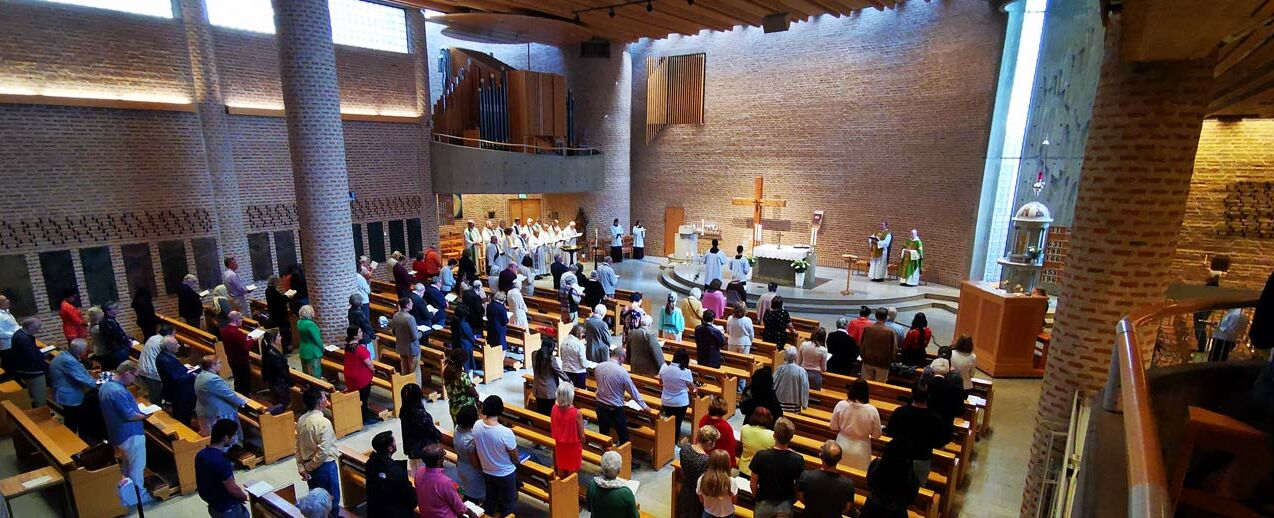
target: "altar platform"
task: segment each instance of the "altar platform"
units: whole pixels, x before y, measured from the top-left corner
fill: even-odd
[[[932,284],[915,287],[900,286],[897,279],[875,283],[860,275],[853,276],[851,286],[854,292],[849,295],[841,295],[849,271],[843,268],[821,267],[817,271],[812,288],[797,288],[789,286],[780,286],[778,292],[785,300],[785,305],[789,311],[803,313],[838,314],[856,313],[860,306],[865,305],[872,307],[887,306],[896,307],[902,312],[939,309],[954,314],[958,306],[959,288]],[[659,276],[659,283],[671,290],[683,295],[688,294],[692,288],[703,285],[703,265],[676,263],[662,266]],[[750,301],[766,292],[766,283],[754,280],[746,285]]]

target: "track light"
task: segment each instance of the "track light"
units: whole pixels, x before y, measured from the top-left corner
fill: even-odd
[[[649,12],[653,12],[653,5],[651,1],[648,1],[646,5],[646,10],[649,14]]]
[[[615,8],[611,7],[608,12],[609,16],[613,18],[614,17],[616,16]]]

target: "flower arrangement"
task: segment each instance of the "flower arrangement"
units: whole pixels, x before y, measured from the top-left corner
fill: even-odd
[[[747,259],[750,267],[755,267],[757,262],[757,260],[755,256],[748,256]]]
[[[802,273],[808,270],[810,265],[809,262],[803,259],[799,259],[791,262],[790,266],[791,266],[796,273]]]
[[[1033,261],[1039,258],[1041,253],[1040,247],[1033,245],[1026,247],[1026,255],[1029,260]]]

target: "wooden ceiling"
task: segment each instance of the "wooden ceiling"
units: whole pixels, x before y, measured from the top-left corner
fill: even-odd
[[[673,34],[693,35],[703,30],[729,30],[738,25],[760,26],[765,15],[786,12],[791,21],[802,21],[818,15],[844,16],[865,8],[884,9],[895,5],[897,0],[692,0],[650,0],[651,12],[646,10],[647,2],[640,2],[614,8],[615,16],[611,17],[605,7],[626,2],[624,0],[389,0],[395,4],[447,13],[498,13],[543,17],[579,25],[594,37],[621,43],[633,42],[641,38],[663,38]],[[579,13],[579,22],[574,22],[576,11],[598,7],[602,9]]]

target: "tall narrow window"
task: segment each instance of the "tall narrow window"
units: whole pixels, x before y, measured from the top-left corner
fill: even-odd
[[[359,0],[328,0],[334,43],[339,44],[408,54],[406,15],[403,9]],[[270,0],[207,0],[210,22],[214,25],[247,31],[271,34],[275,33],[274,16]]]
[[[704,95],[706,60],[706,55],[700,53],[647,59],[647,87],[646,92],[647,100],[646,142],[650,142],[658,132],[668,125],[675,124],[704,124]]]
[[[120,11],[135,14],[168,18],[173,18],[172,4],[171,0],[44,0],[53,3],[67,4]]]

